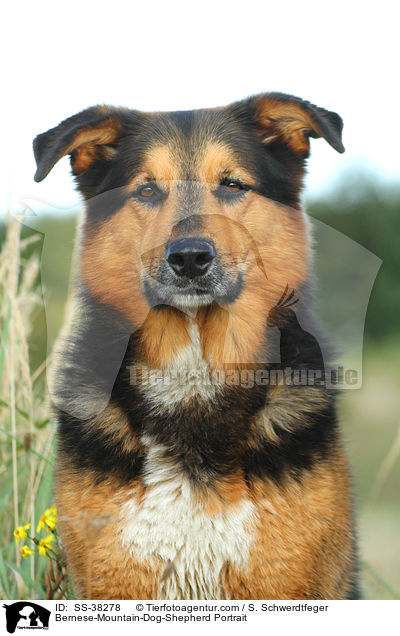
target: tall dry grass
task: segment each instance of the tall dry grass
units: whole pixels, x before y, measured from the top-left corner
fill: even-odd
[[[28,245],[41,237],[37,234],[21,241],[23,217],[6,219],[6,236],[0,255],[0,316],[1,338],[0,361],[0,450],[1,454],[0,485],[1,494],[0,505],[0,595],[4,598],[45,598],[44,576],[48,565],[47,559],[35,553],[27,559],[21,558],[21,543],[16,542],[13,535],[14,528],[30,523],[33,533],[42,512],[52,504],[52,479],[54,440],[54,426],[49,417],[43,393],[42,375],[46,365],[32,371],[29,358],[29,338],[35,312],[39,312],[42,305],[39,274],[40,263],[38,253],[34,252],[29,258],[25,257]]]

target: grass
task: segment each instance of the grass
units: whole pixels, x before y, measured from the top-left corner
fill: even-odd
[[[0,487],[1,492],[0,511],[1,542],[0,547],[0,594],[3,599],[24,598],[46,598],[45,578],[49,565],[49,559],[36,553],[28,558],[22,558],[20,549],[22,544],[15,541],[13,534],[14,528],[30,523],[31,532],[35,532],[40,515],[53,504],[54,437],[55,426],[48,415],[48,411],[43,395],[43,378],[31,368],[29,353],[30,328],[37,313],[41,311],[42,302],[39,284],[39,258],[36,252],[25,258],[29,245],[40,236],[21,240],[21,221],[9,219],[0,257],[1,337],[0,364],[0,450],[1,454]]]
[[[40,233],[21,237],[21,221],[8,219],[0,256],[0,448],[1,457],[0,478],[0,596],[4,599],[28,598],[39,599],[72,596],[70,587],[54,590],[55,580],[63,574],[61,560],[52,561],[36,553],[24,560],[13,535],[14,528],[30,523],[35,534],[39,518],[53,503],[53,483],[55,423],[50,418],[44,394],[47,347],[43,343],[43,303],[40,284]],[[354,475],[361,554],[361,574],[364,597],[385,599],[400,598],[400,511],[399,503],[400,463],[400,429],[398,421],[397,390],[400,380],[400,359],[398,341],[380,347],[367,349],[364,368],[364,386],[359,391],[346,391],[341,404],[341,418],[345,441]],[[50,279],[55,290],[49,289],[49,298],[54,300],[47,306],[54,332],[54,324],[61,325],[65,292],[61,299],[58,279]],[[50,258],[46,266],[53,277],[73,249],[69,233],[66,250],[60,254],[51,240],[56,266]],[[66,268],[60,271],[64,285],[68,275]]]
[[[398,412],[398,388],[400,381],[400,362],[399,341],[395,339],[378,345],[366,345],[365,350],[362,388],[356,391],[346,391],[341,402],[341,423],[353,476],[362,569],[361,570],[363,593],[367,599],[400,599],[400,443],[400,428]]]

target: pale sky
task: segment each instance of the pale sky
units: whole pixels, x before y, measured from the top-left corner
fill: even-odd
[[[398,17],[395,3],[384,0],[379,2],[265,2],[250,0],[179,2],[175,0],[132,2],[37,1],[17,2],[3,14],[1,41],[3,68],[2,128],[5,149],[0,158],[1,191],[0,212],[10,206],[14,212],[23,207],[23,201],[34,200],[67,210],[80,204],[69,173],[69,161],[64,157],[42,184],[33,183],[35,168],[31,145],[34,136],[84,108],[100,102],[145,110],[177,110],[221,105],[262,91],[282,91],[296,95],[339,113],[344,120],[345,155],[339,155],[322,140],[313,140],[306,194],[312,196],[333,188],[343,173],[360,164],[389,180],[400,179],[399,140]]]

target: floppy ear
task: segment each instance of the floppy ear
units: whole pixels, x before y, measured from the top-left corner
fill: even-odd
[[[335,113],[316,106],[309,102],[293,96],[280,93],[266,93],[251,98],[245,102],[251,110],[253,119],[256,125],[256,133],[265,145],[271,146],[276,142],[282,141],[293,151],[302,158],[308,157],[310,152],[309,138],[323,138],[339,153],[345,152],[341,138],[343,123],[341,117]]]
[[[112,159],[123,129],[123,124],[130,111],[108,106],[95,106],[87,109],[65,120],[56,127],[37,136],[33,143],[34,154],[37,165],[37,169],[34,179],[38,182],[42,181],[49,173],[59,159],[68,154],[71,156],[71,164],[73,175],[79,176],[88,170],[94,162],[101,160],[106,162]]]

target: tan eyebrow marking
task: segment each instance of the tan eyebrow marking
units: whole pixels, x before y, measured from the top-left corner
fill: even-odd
[[[224,178],[228,178],[237,179],[248,185],[255,185],[255,180],[252,174],[239,165],[235,153],[229,147],[217,142],[210,142],[206,147],[200,167],[199,174],[201,181],[208,183],[219,183]]]

